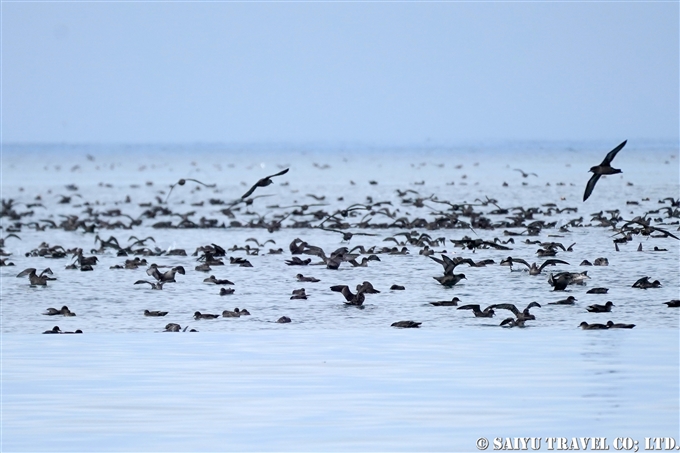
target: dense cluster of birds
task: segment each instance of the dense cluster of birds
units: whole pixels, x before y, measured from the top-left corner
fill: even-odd
[[[578,207],[562,208],[551,202],[538,207],[502,208],[497,200],[487,197],[471,203],[453,203],[431,195],[426,197],[412,189],[397,191],[402,207],[427,209],[429,216],[409,217],[388,201],[375,201],[368,196],[366,201],[329,211],[325,210],[324,196],[309,194],[317,203],[288,206],[269,205],[264,215],[249,211],[255,199],[254,192],[273,183],[272,178],[288,174],[289,167],[259,180],[237,200],[229,202],[216,198],[207,201],[218,208],[230,223],[218,218],[194,218],[195,212],[178,213],[171,210],[167,202],[174,189],[191,181],[209,188],[216,186],[187,178],[172,185],[165,198],[157,197],[157,203],[140,203],[143,213],[135,218],[118,208],[99,211],[94,203],[83,203],[85,217],[67,215],[60,222],[50,219],[34,220],[36,210],[46,208],[40,196],[32,203],[19,203],[12,199],[3,199],[0,215],[6,236],[0,239],[0,266],[12,266],[11,257],[4,249],[6,240],[19,240],[22,229],[75,231],[91,235],[95,246],[87,257],[83,248],[66,248],[44,242],[26,253],[26,257],[70,260],[64,268],[87,272],[99,265],[99,255],[112,252],[126,260],[115,269],[144,269],[148,278],[135,280],[132,285],[148,285],[149,290],[161,290],[181,277],[188,276],[184,266],[163,267],[151,262],[155,256],[189,256],[184,249],[163,250],[149,244],[157,242],[152,236],[141,239],[131,235],[126,246],[113,234],[104,240],[104,230],[129,230],[144,224],[159,230],[197,228],[257,228],[272,232],[285,228],[304,230],[310,228],[341,235],[347,243],[356,237],[380,237],[380,230],[400,230],[396,233],[382,238],[383,246],[346,245],[331,251],[297,237],[290,242],[287,253],[270,239],[262,242],[250,237],[244,245],[227,249],[215,243],[206,244],[193,251],[196,262],[194,272],[209,274],[202,282],[220,286],[219,296],[235,294],[234,282],[211,275],[213,268],[227,264],[242,267],[254,267],[250,260],[259,255],[286,255],[282,262],[289,266],[319,266],[331,270],[377,265],[383,255],[418,254],[441,266],[441,274],[432,276],[443,288],[453,288],[468,277],[455,269],[461,266],[476,267],[507,266],[511,272],[525,272],[531,276],[541,275],[556,266],[569,266],[570,262],[554,257],[559,253],[570,254],[577,244],[566,245],[553,241],[558,234],[548,235],[550,240],[537,239],[544,230],[566,233],[587,223],[581,215],[559,226],[544,219],[556,213],[578,213]],[[612,229],[614,250],[638,237],[680,240],[667,226],[677,225],[680,218],[680,201],[670,197],[658,201],[660,207],[628,220],[622,218],[619,210],[592,213],[589,225]],[[460,298],[454,297],[450,300],[428,302],[432,305],[471,311],[477,318],[490,318],[500,311],[511,313],[499,323],[503,327],[522,327],[537,318],[529,309],[542,307],[534,300],[523,309],[509,303],[496,303],[483,308],[476,304],[459,305]],[[340,293],[343,305],[362,310],[367,299],[380,292],[367,280],[353,287],[346,284],[329,286],[329,291]],[[509,256],[497,263],[492,259],[475,260],[452,255],[444,249],[447,239],[442,233],[448,230],[465,231],[460,239],[449,239],[448,243],[472,256],[479,250],[490,249],[508,251]],[[584,285],[590,278],[586,272],[548,271],[547,284],[556,292],[567,291],[571,285]],[[583,200],[590,198],[599,177],[622,172],[611,167],[612,160],[625,145],[625,141],[608,153],[601,164],[590,169],[593,174],[586,187]],[[58,280],[48,266],[42,270],[28,268],[15,275],[20,278],[28,277],[30,286],[43,287]],[[235,308],[221,313],[194,312],[194,321],[250,316],[248,309]],[[536,256],[545,260],[539,263],[512,256],[513,247],[519,242],[536,248]],[[578,327],[586,330],[631,329],[635,325],[610,321],[605,324],[582,322]],[[646,289],[662,287],[661,282],[645,276],[632,283],[633,288]],[[608,302],[587,306],[585,312],[610,313],[616,304]],[[60,308],[48,308],[43,314],[47,316],[77,316],[65,305]],[[502,231],[503,236],[487,240],[470,237],[480,231]],[[390,324],[398,328],[419,328],[423,322],[401,320]],[[607,257],[598,257],[591,262],[583,259],[580,266],[608,266]],[[291,291],[290,300],[306,300],[308,295],[304,287]],[[165,332],[197,331],[169,322],[164,328]],[[297,272],[296,278],[299,283],[318,283],[320,279]],[[147,309],[139,315],[164,318],[169,312]],[[548,305],[574,305],[577,298],[569,296]],[[75,196],[82,200],[83,195],[75,193],[60,198],[58,203],[69,204]],[[56,326],[43,334],[83,333],[79,330],[67,333]],[[607,294],[608,288],[598,287],[588,290],[592,294]],[[291,318],[282,315],[272,323],[292,323]],[[680,299],[664,302],[668,307],[679,308]],[[248,222],[237,219],[237,213],[254,217]],[[228,252],[245,252],[245,257],[227,257]],[[389,290],[405,290],[404,286],[395,284]],[[516,169],[525,178],[535,174]],[[66,189],[76,193],[78,188],[72,184]],[[654,247],[654,251],[663,252],[664,248]],[[167,218],[179,218],[176,223]]]

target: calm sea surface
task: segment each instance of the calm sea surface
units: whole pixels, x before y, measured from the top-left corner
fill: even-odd
[[[678,144],[657,142],[629,143],[612,163],[624,173],[601,178],[588,202],[581,202],[590,167],[598,164],[616,143],[515,143],[456,147],[372,148],[368,147],[124,146],[4,146],[2,157],[2,198],[21,218],[1,217],[7,266],[0,267],[2,356],[2,451],[243,451],[351,451],[475,450],[478,437],[606,437],[611,449],[616,435],[637,440],[658,436],[679,438],[678,311],[662,303],[680,298],[680,240],[639,235],[615,249],[616,231],[590,219],[595,212],[618,209],[624,220],[646,215],[654,225],[680,237],[678,218],[666,197],[680,198]],[[343,263],[338,270],[327,270],[314,255],[310,266],[287,266],[290,242],[299,237],[329,253],[342,246],[392,247],[412,230],[445,240],[431,248],[448,256],[496,261],[485,267],[457,267],[467,278],[452,288],[444,288],[433,277],[442,275],[442,266],[420,253],[421,247],[407,243],[408,254],[381,253],[364,268]],[[532,219],[556,224],[528,237],[525,227],[469,228],[384,227],[400,219],[431,221],[450,211],[450,204],[467,204],[493,222],[508,220],[522,209],[537,208]],[[136,280],[151,280],[144,265],[136,269],[110,269],[128,260],[109,247],[100,253],[97,238],[115,237],[123,247],[140,237],[152,251],[185,250],[188,256],[145,256],[149,264],[185,267],[186,273],[157,291]],[[493,318],[475,318],[471,311],[428,304],[456,296],[465,304],[514,303],[520,310],[533,300],[542,305],[525,329],[498,327],[512,312],[500,309]],[[554,257],[570,264],[548,267],[537,277],[497,264],[507,256],[543,263],[526,239],[576,245]],[[297,222],[322,223],[312,213],[382,202],[371,209],[356,209],[346,219],[355,235],[348,244],[338,232],[294,227]],[[43,243],[78,248],[100,260],[91,273],[65,269],[74,257],[53,259],[30,255]],[[344,284],[352,288],[367,280],[381,293],[367,295],[363,310],[345,306],[343,297],[328,287]],[[211,244],[227,248],[226,264],[206,273],[197,271],[196,248]],[[549,273],[586,271],[590,279],[563,292],[551,290]],[[285,168],[291,171],[254,192],[254,202],[223,211],[259,179]],[[509,250],[459,248],[452,241],[464,238],[514,240]],[[24,269],[50,267],[56,280],[37,288],[15,275]],[[93,233],[48,227],[70,217],[100,222]],[[221,314],[236,307],[249,309],[251,317],[194,320],[194,312]],[[579,323],[635,323],[634,330],[582,331]],[[217,228],[154,228],[156,222],[213,221]],[[209,274],[233,282],[234,295],[219,296],[220,286],[202,282]],[[44,316],[44,310],[66,304],[76,317]],[[162,332],[170,321],[199,331],[192,334]],[[645,275],[663,286],[644,290],[630,286]],[[613,301],[612,313],[587,313],[586,306]],[[283,227],[273,232],[246,225],[278,219]],[[402,320],[422,321],[421,329],[394,329],[389,324]],[[84,330],[84,335],[39,335],[57,324],[63,331]],[[165,199],[171,214],[142,215]],[[258,246],[250,238],[266,243],[256,256],[231,247]],[[217,185],[209,189],[191,181],[167,191],[182,177]],[[229,257],[248,258],[253,267],[229,265]],[[305,287],[308,300],[290,300],[292,290]],[[547,305],[571,295],[578,300],[573,306]],[[166,317],[143,317],[144,309],[169,311]],[[106,229],[101,222],[130,226],[133,218],[142,222],[129,228]],[[580,266],[601,257],[609,259],[609,266]],[[298,272],[321,280],[313,284],[296,281]],[[585,294],[592,287],[609,287],[608,295]],[[274,322],[284,314],[293,320],[289,325]],[[310,205],[302,214],[292,212],[299,205]],[[5,236],[16,227],[20,239]]]

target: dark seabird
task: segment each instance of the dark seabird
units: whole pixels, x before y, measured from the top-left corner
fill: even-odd
[[[401,285],[393,284],[390,288],[390,290],[405,290],[405,287]]]
[[[487,307],[484,311],[481,310],[479,305],[475,304],[468,305],[464,305],[457,308],[459,310],[463,309],[467,309],[472,310],[475,317],[493,317],[495,313],[491,306]]]
[[[195,268],[196,271],[203,272],[210,272],[212,269],[209,264],[205,263],[204,263],[197,265]]]
[[[400,322],[395,322],[391,324],[392,327],[405,328],[419,328],[422,323],[421,322],[407,321],[398,321]]]
[[[221,288],[220,291],[219,295],[222,296],[234,294],[235,290],[236,289],[230,288]]]
[[[251,195],[258,187],[265,187],[272,184],[274,182],[270,179],[273,177],[280,176],[287,173],[289,170],[288,168],[282,171],[275,174],[265,177],[261,179],[257,182],[243,195],[242,195],[241,199],[244,199]]]
[[[234,285],[234,283],[226,279],[218,279],[213,275],[211,275],[211,276],[203,280],[203,282],[208,283],[213,283],[217,285]]]
[[[194,179],[188,178],[184,178],[186,179],[179,179],[179,181],[175,184],[171,185],[171,187],[170,191],[169,191],[165,201],[167,204],[167,201],[174,188],[178,185],[183,186],[186,182],[187,181],[191,181],[204,185],[205,187],[212,188],[216,187],[216,184],[206,184],[200,181]]]
[[[631,329],[635,327],[635,324],[615,323],[614,324],[611,320],[606,323],[608,328],[616,328]]]
[[[276,321],[278,323],[290,323],[291,321],[291,319],[290,318],[286,316],[283,316]]]
[[[351,240],[353,236],[357,235],[368,236],[377,236],[376,234],[357,232],[359,233],[354,233],[347,231],[343,231],[329,228],[321,227],[321,229],[326,231],[339,233],[343,235],[343,240],[345,241],[349,241]]]
[[[307,296],[304,288],[300,288],[292,291],[292,295],[289,300],[306,300]]]
[[[302,266],[307,265],[311,262],[311,258],[308,258],[304,260],[300,259],[299,257],[293,256],[290,260],[286,260],[285,263],[290,266],[295,265],[300,265]]]
[[[181,330],[181,326],[178,324],[174,323],[170,323],[165,326],[165,332],[180,332]]]
[[[653,282],[650,281],[649,277],[643,277],[635,282],[632,286],[634,288],[646,289],[651,288],[657,288],[661,286],[661,284],[657,279]]]
[[[615,306],[611,301],[607,301],[605,305],[596,304],[589,306],[586,308],[588,312],[600,313],[605,312],[611,312],[611,307]]]
[[[536,302],[530,302],[527,306],[521,313],[514,304],[502,303],[504,304],[494,304],[488,307],[488,309],[503,309],[511,311],[516,316],[517,320],[534,320],[535,316],[529,312],[530,308],[535,307],[541,307],[541,305]]]
[[[608,290],[608,288],[598,287],[594,288],[593,288],[587,291],[586,294],[607,294]]]
[[[139,284],[143,284],[145,283],[150,285],[152,290],[162,290],[163,288],[164,282],[161,281],[157,282],[152,282],[144,280],[138,280],[134,283],[135,285]]]
[[[250,312],[246,309],[243,309],[235,308],[234,311],[235,312],[239,314],[241,316],[250,316]]]
[[[363,292],[362,288],[364,287],[359,287],[356,294],[352,293],[347,285],[335,285],[329,288],[335,292],[340,292],[344,296],[346,300],[345,304],[348,305],[362,306],[365,300],[364,290]]]
[[[583,201],[585,202],[590,196],[597,182],[602,175],[610,175],[620,173],[622,173],[620,169],[611,168],[611,163],[617,154],[626,144],[628,140],[626,140],[608,153],[600,165],[592,167],[589,171],[593,173],[593,175],[588,182],[585,189]]]
[[[146,271],[147,275],[154,277],[157,281],[162,282],[176,282],[175,277],[176,273],[181,273],[179,274],[185,275],[185,270],[182,266],[178,266],[174,267],[170,270],[163,273],[160,272],[156,264],[152,264]]]
[[[62,308],[58,310],[54,308],[48,308],[45,313],[42,314],[52,316],[56,315],[71,316],[76,316],[76,314],[70,311],[68,307],[66,306],[62,306]]]
[[[501,261],[500,266],[509,265],[512,271],[513,263],[519,263],[524,265],[528,267],[529,273],[531,275],[539,275],[543,270],[546,266],[551,265],[562,264],[569,265],[569,263],[565,261],[557,259],[549,259],[542,263],[540,267],[535,263],[528,265],[528,262],[522,259],[516,259],[509,257]]]
[[[441,277],[432,277],[436,280],[442,285],[448,287],[453,287],[463,279],[466,279],[465,275],[461,273],[462,274],[451,274],[445,275]]]
[[[675,308],[680,307],[680,300],[672,300],[668,302],[663,302],[670,308]]]
[[[319,281],[321,280],[314,277],[306,277],[302,274],[297,274],[296,277],[298,282],[321,282]]]
[[[446,275],[451,275],[457,266],[461,264],[467,264],[472,267],[476,267],[476,263],[470,259],[466,259],[460,258],[453,259],[441,253],[442,258],[440,259],[433,256],[428,257],[443,266],[445,276]]]
[[[368,281],[365,281],[361,284],[357,285],[356,290],[368,294],[376,294],[380,293],[380,291],[375,289],[372,284]]]
[[[222,317],[229,318],[236,318],[240,317],[240,313],[237,311],[235,311],[239,309],[237,309],[233,311],[225,310],[222,313]]]
[[[607,325],[596,323],[592,324],[588,324],[588,323],[584,321],[578,326],[580,327],[584,330],[604,330],[608,329]]]
[[[162,317],[168,314],[168,312],[166,311],[154,311],[144,310],[144,316],[155,317]]]
[[[525,319],[505,318],[500,324],[500,326],[505,327],[525,327]]]
[[[46,286],[48,281],[52,280],[56,280],[56,278],[49,277],[49,275],[54,275],[50,268],[45,269],[38,275],[35,268],[28,268],[18,274],[17,278],[28,276],[29,278],[30,286]]]
[[[194,314],[194,317],[196,320],[201,319],[214,319],[220,317],[220,315],[214,314],[203,314],[198,311],[197,310]]]
[[[512,171],[519,171],[522,175],[523,178],[527,178],[530,174],[531,175],[538,177],[539,176],[535,173],[527,173],[520,169],[515,169]]]
[[[58,334],[62,333],[59,327],[57,326],[55,326],[51,329],[43,332],[43,334]]]
[[[565,290],[568,285],[577,284],[584,284],[585,280],[589,278],[586,271],[582,271],[584,272],[578,273],[562,272],[554,275],[551,273],[548,280],[549,284],[552,286],[554,291],[558,291]]]
[[[574,296],[570,296],[565,299],[560,300],[556,302],[551,302],[547,304],[549,305],[573,305],[576,300],[577,302],[577,300]]]
[[[461,300],[457,297],[453,297],[451,301],[443,301],[431,302],[428,304],[435,306],[457,306],[458,302]]]
[[[595,259],[593,263],[594,266],[608,266],[609,264],[609,263],[608,259],[604,257],[600,257],[600,258]]]

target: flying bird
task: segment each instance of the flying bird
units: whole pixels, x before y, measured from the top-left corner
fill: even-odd
[[[179,181],[175,184],[171,185],[171,187],[170,191],[169,191],[165,201],[167,204],[167,201],[174,188],[178,185],[182,186],[185,185],[186,181],[191,181],[204,185],[205,187],[212,188],[216,187],[216,184],[206,184],[202,182],[195,179],[187,178],[183,178],[185,179],[179,179]]]
[[[590,196],[597,182],[602,175],[611,175],[623,172],[619,169],[611,168],[611,163],[617,154],[626,144],[628,140],[626,140],[608,153],[600,165],[591,167],[589,171],[593,173],[593,175],[588,182],[585,189],[583,201],[585,202]]]
[[[280,172],[273,175],[268,176],[261,179],[252,186],[240,199],[244,199],[251,195],[255,190],[256,188],[261,187],[265,187],[272,184],[274,182],[270,179],[273,177],[280,176],[287,173],[289,170],[289,168],[285,169]]]
[[[522,175],[523,178],[527,178],[530,174],[531,175],[538,177],[539,176],[535,173],[529,173],[522,171],[524,170],[518,169],[514,169],[514,171],[519,171]]]

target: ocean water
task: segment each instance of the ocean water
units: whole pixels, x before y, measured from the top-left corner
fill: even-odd
[[[679,439],[678,311],[662,303],[680,297],[680,240],[639,235],[614,250],[615,231],[591,220],[593,212],[618,209],[623,220],[646,215],[657,226],[679,237],[677,217],[671,217],[667,197],[680,198],[677,143],[629,142],[612,163],[624,173],[602,178],[588,202],[581,202],[589,168],[599,163],[614,143],[499,143],[452,147],[280,146],[43,146],[15,145],[2,148],[2,203],[11,200],[21,220],[1,217],[8,266],[0,267],[2,306],[2,451],[319,451],[476,451],[476,438],[519,437],[545,437],[606,437],[611,449],[616,436],[638,439],[661,436]],[[343,246],[391,246],[411,229],[445,240],[432,248],[449,256],[495,260],[494,266],[455,268],[467,278],[452,288],[442,287],[433,277],[442,275],[442,266],[407,243],[408,254],[381,254],[366,267],[285,266],[290,241],[298,237],[329,252]],[[92,272],[65,269],[75,259],[26,256],[43,242],[93,255],[97,237],[115,236],[123,246],[146,236],[149,249],[186,249],[187,256],[147,256],[148,263],[184,267],[187,272],[158,292],[133,282],[148,278],[145,269],[109,269],[127,259],[106,248]],[[527,236],[524,227],[426,229],[389,227],[397,218],[433,220],[450,207],[441,201],[467,205],[497,223],[523,208],[539,208],[533,219],[556,223],[536,236]],[[541,304],[525,329],[498,326],[511,312],[499,309],[494,318],[475,318],[470,311],[428,304],[456,296],[465,304],[513,303],[521,309],[533,300]],[[542,263],[529,239],[574,244],[572,252],[560,251],[556,257],[570,264],[548,267],[538,277],[497,264],[507,256]],[[338,232],[293,226],[307,219],[315,227],[322,221],[309,214],[320,209],[330,214],[355,204],[384,203],[346,217],[356,235],[347,243]],[[269,242],[254,256],[240,250],[227,251],[226,264],[206,273],[196,271],[198,247],[214,243],[226,248],[256,244],[248,238]],[[131,229],[99,227],[94,233],[35,227],[58,223],[69,216],[130,225],[133,218],[143,220]],[[380,293],[367,295],[363,310],[345,306],[343,296],[328,289],[333,285],[355,286],[369,280]],[[252,206],[236,205],[229,216],[222,211],[259,179],[285,168],[291,171],[255,192]],[[586,285],[571,285],[566,292],[552,291],[547,275],[559,271],[588,272]],[[515,241],[510,250],[462,249],[451,242],[465,237]],[[15,275],[26,268],[51,268],[57,279],[38,289]],[[155,222],[183,220],[214,219],[219,228],[154,228]],[[581,331],[578,324],[610,321],[637,324],[633,330]],[[194,320],[193,312],[218,313],[236,307],[249,309],[251,317]],[[219,296],[219,286],[202,282],[210,274],[233,281],[234,295]],[[661,282],[662,287],[642,290],[630,286],[644,275]],[[249,223],[283,218],[279,231],[247,227]],[[76,317],[44,316],[44,310],[66,304]],[[191,334],[162,332],[169,321],[199,331]],[[421,329],[394,329],[390,324],[401,319],[422,322]],[[159,203],[173,212],[150,219],[141,214]],[[613,301],[612,313],[587,313],[586,306]],[[64,331],[83,330],[84,335],[39,335],[57,324]],[[570,294],[578,299],[574,306],[547,305]],[[210,189],[190,181],[167,192],[182,177],[217,185]],[[229,256],[248,258],[251,269],[228,264]],[[308,300],[290,300],[292,290],[305,287]],[[143,317],[144,309],[169,311],[163,318]],[[579,266],[600,257],[608,258],[609,266]],[[316,283],[297,282],[297,273],[321,279]],[[592,287],[609,287],[607,295],[585,294]],[[7,237],[8,229],[20,226],[19,239]],[[298,216],[290,206],[312,205]],[[289,325],[274,322],[284,314],[293,320]],[[549,210],[549,202],[572,211]],[[579,217],[578,226],[559,229]],[[406,287],[403,291],[389,290],[394,283]],[[537,174],[524,177],[517,169]]]

